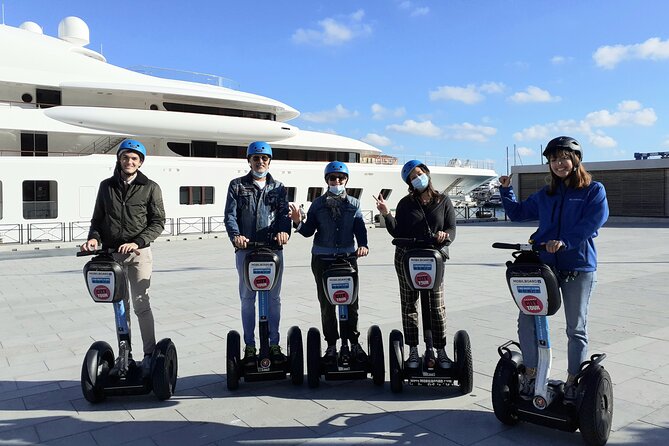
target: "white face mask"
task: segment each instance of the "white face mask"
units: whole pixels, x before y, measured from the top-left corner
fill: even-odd
[[[254,170],[252,170],[252,175],[256,178],[263,178],[267,175],[268,171],[269,170],[266,170],[262,172],[257,172]]]
[[[333,194],[338,195],[342,194],[345,190],[345,185],[338,184],[340,185],[336,185],[330,186],[328,188],[329,192]]]

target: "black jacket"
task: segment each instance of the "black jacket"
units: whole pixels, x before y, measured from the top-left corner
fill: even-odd
[[[135,242],[140,248],[148,246],[164,231],[165,217],[161,190],[158,184],[149,179],[141,172],[137,170],[137,176],[126,190],[123,184],[118,166],[113,176],[101,182],[99,187],[89,233],[88,239],[96,239],[106,248],[116,248],[125,243]]]

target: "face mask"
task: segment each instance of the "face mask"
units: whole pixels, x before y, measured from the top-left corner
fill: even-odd
[[[345,185],[336,185],[332,186],[329,186],[328,189],[330,193],[337,195],[339,195],[345,191]]]
[[[268,170],[263,171],[265,172],[260,172],[252,171],[253,176],[256,178],[263,178],[267,175],[268,171]]]
[[[424,174],[421,174],[412,180],[411,183],[414,188],[419,191],[422,191],[428,186],[429,180],[428,176]]]

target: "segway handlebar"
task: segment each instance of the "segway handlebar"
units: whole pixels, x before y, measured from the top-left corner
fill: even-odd
[[[430,248],[437,249],[438,245],[434,237],[424,238],[403,238],[400,237],[392,239],[392,243],[393,245],[404,248]],[[451,241],[448,237],[445,242]]]
[[[546,244],[523,243],[525,244],[515,244],[499,242],[492,243],[492,248],[501,249],[506,249],[518,251],[528,251],[541,252],[546,250]]]
[[[103,248],[90,251],[78,251],[76,254],[77,257],[91,256],[98,255],[110,255],[118,251],[117,249],[111,248]],[[136,249],[131,252],[139,256],[141,252]]]
[[[269,242],[265,241],[248,241],[246,244],[246,249],[257,249],[262,248],[277,249],[281,246],[274,240]]]

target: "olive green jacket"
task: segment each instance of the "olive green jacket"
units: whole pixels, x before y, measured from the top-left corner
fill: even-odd
[[[158,184],[149,179],[141,172],[137,170],[137,176],[127,188],[123,184],[118,165],[113,176],[101,182],[99,187],[89,233],[88,239],[96,239],[106,248],[114,249],[125,243],[135,242],[139,248],[147,247],[163,232],[165,223],[165,214],[161,190]]]

